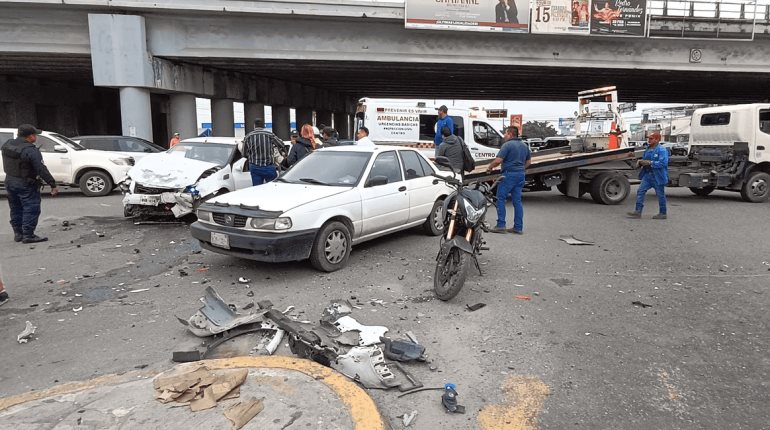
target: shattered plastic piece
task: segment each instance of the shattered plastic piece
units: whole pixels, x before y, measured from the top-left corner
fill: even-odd
[[[261,309],[268,310],[272,308],[273,307],[273,303],[269,300],[263,300],[257,302],[257,306]]]
[[[149,288],[143,288],[145,289],[141,289],[133,290],[129,291],[129,293],[137,293],[142,292],[149,291]]]
[[[252,397],[251,399],[239,402],[233,405],[224,411],[225,416],[233,425],[232,429],[237,430],[241,428],[257,415],[264,409],[264,399],[257,399]]]
[[[484,303],[475,303],[477,304],[470,305],[466,305],[467,309],[472,312],[473,312],[482,308],[486,306],[486,304]]]
[[[358,332],[353,331],[349,331],[341,334],[334,338],[335,342],[342,345],[349,346],[358,346],[360,338]]]
[[[243,277],[239,277],[238,282],[242,284],[246,284],[250,282],[250,279],[245,278]]]
[[[17,336],[17,343],[22,344],[27,343],[32,337],[35,332],[37,327],[33,325],[30,321],[26,321],[26,325],[24,330]]]
[[[83,307],[82,306],[78,306],[80,307],[72,308],[73,312],[79,312],[83,310]]]
[[[303,358],[308,358],[328,367],[338,357],[341,352],[338,348],[334,346],[333,340],[317,327],[292,320],[284,315],[293,307],[289,307],[284,314],[272,308],[264,314],[266,318],[272,321],[280,328],[286,331],[289,335],[288,343],[290,348],[293,353]]]
[[[213,288],[207,287],[205,291],[205,296],[200,299],[204,305],[193,315],[188,320],[188,329],[197,336],[202,337],[210,336],[236,327],[242,325],[262,321],[263,317],[262,313],[256,313],[239,316],[226,304]]]
[[[456,391],[456,387],[455,384],[449,383],[444,385],[444,392],[442,395],[442,403],[445,408],[448,412],[464,414],[465,412],[465,407],[461,405],[457,404],[457,399],[458,395]]]
[[[632,305],[644,308],[652,307],[652,305],[647,304],[640,301],[634,301],[633,300]]]
[[[531,296],[525,295],[517,295],[513,297],[518,300],[529,301],[531,300]]]
[[[384,344],[384,351],[386,358],[404,362],[415,360],[421,361],[425,361],[426,357],[424,356],[425,348],[424,346],[409,341],[399,340],[392,340],[382,336],[380,339]]]
[[[580,240],[571,235],[563,235],[558,238],[570,245],[586,245],[590,246],[594,245],[594,243]]]
[[[405,334],[410,340],[416,344],[420,344],[419,343],[416,337],[413,332],[409,331],[408,330]]]
[[[384,355],[381,349],[376,346],[371,347],[353,347],[347,354],[339,356],[336,361],[331,367],[343,374],[353,379],[366,388],[379,389],[387,389],[395,386],[395,377],[385,362]]]
[[[409,427],[416,417],[418,411],[414,410],[409,414],[405,414],[402,416],[402,420],[404,427]]]
[[[343,316],[333,323],[339,331],[344,332],[355,330],[360,332],[360,339],[359,346],[370,346],[379,343],[380,339],[388,330],[388,328],[383,326],[366,326],[362,325],[352,317],[348,316]]]
[[[349,315],[352,311],[352,306],[350,302],[346,300],[337,299],[330,302],[328,307],[324,309],[321,320],[324,321],[333,322],[344,316]]]

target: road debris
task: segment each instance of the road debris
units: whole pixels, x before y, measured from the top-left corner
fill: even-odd
[[[26,325],[24,330],[17,336],[17,342],[20,344],[24,344],[31,340],[32,336],[35,332],[37,327],[33,325],[30,321],[26,321]]]
[[[418,411],[414,410],[409,414],[405,414],[402,416],[402,420],[404,427],[409,427],[416,417]]]
[[[211,287],[206,287],[205,294],[200,300],[204,305],[186,321],[179,318],[177,319],[184,323],[193,334],[200,337],[205,337],[220,333],[238,326],[262,321],[263,317],[261,313],[252,313],[240,316],[227,305],[215,290]]]
[[[525,295],[517,295],[513,297],[518,300],[529,301],[531,300],[531,296]]]
[[[232,423],[232,429],[237,430],[241,428],[257,415],[264,409],[264,399],[251,398],[247,400],[239,402],[226,409],[224,413],[225,417]]]
[[[652,305],[644,303],[640,301],[634,301],[633,300],[632,305],[639,307],[645,308],[652,307]]]
[[[442,404],[448,412],[454,413],[465,414],[465,406],[457,404],[457,399],[458,395],[456,391],[456,385],[451,383],[447,383],[444,387],[444,392],[442,395]]]
[[[365,326],[361,324],[353,318],[349,316],[345,316],[340,318],[333,323],[336,328],[342,333],[353,330],[358,331],[360,337],[359,346],[370,346],[379,343],[380,339],[388,330],[388,328],[383,326]]]
[[[204,364],[193,370],[177,374],[173,369],[171,375],[160,374],[153,382],[155,390],[155,398],[162,403],[176,402],[185,405],[189,405],[192,412],[213,408],[219,400],[240,397],[240,386],[245,381],[248,374],[248,369],[241,369],[210,371]]]
[[[565,242],[570,245],[585,245],[589,246],[596,245],[592,242],[583,241],[578,239],[577,239],[572,235],[561,235],[563,236],[559,236],[559,240],[561,240]]]
[[[142,289],[138,289],[129,291],[129,293],[137,293],[142,292],[149,291],[149,288],[146,288]]]
[[[79,312],[83,310],[83,307],[81,306],[77,307],[76,307],[72,309],[74,313],[75,312]]]
[[[238,282],[242,284],[246,284],[250,282],[250,279],[243,277],[239,277],[238,280]]]
[[[482,308],[486,306],[486,304],[484,303],[475,303],[477,304],[470,305],[466,305],[466,308],[471,312],[473,312]]]
[[[384,344],[384,349],[385,357],[389,359],[404,362],[416,360],[419,361],[426,361],[425,352],[425,347],[414,342],[401,340],[392,340],[386,337],[381,337],[380,339]]]

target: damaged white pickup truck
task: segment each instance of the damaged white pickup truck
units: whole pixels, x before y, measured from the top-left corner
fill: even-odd
[[[123,205],[125,217],[144,216],[172,216],[179,218],[192,213],[200,202],[216,195],[253,186],[247,160],[238,151],[239,139],[232,137],[187,138],[166,152],[146,156],[128,171],[128,176],[120,185],[124,193]]]

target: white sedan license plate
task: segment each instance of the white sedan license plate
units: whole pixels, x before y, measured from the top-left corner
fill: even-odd
[[[140,198],[140,204],[143,205],[150,205],[157,206],[160,202],[161,196],[159,195],[141,195]]]
[[[229,235],[221,233],[211,232],[211,244],[215,246],[223,248],[228,249],[230,248],[229,241]]]

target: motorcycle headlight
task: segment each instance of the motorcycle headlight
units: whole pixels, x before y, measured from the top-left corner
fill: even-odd
[[[484,212],[485,208],[477,209],[470,204],[467,199],[463,199],[463,203],[464,209],[466,215],[466,219],[471,223],[475,223],[479,221]]]

